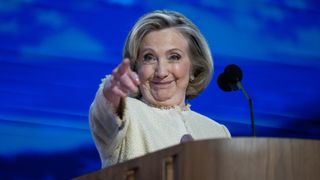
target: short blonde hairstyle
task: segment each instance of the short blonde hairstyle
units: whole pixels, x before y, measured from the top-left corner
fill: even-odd
[[[213,71],[213,62],[209,47],[205,39],[197,27],[187,18],[183,15],[177,12],[171,11],[158,10],[146,14],[139,19],[133,27],[129,33],[126,40],[123,52],[123,58],[130,58],[130,65],[133,70],[136,71],[137,60],[139,56],[139,51],[140,45],[144,37],[150,32],[160,30],[167,28],[174,28],[180,32],[186,39],[188,43],[189,51],[189,57],[191,61],[191,69],[192,71],[189,79],[190,79],[186,92],[186,99],[192,99],[198,96],[208,85],[212,77]]]

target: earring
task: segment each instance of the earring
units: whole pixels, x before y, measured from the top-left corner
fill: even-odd
[[[191,75],[190,77],[190,81],[193,81],[195,77],[193,76],[195,75]]]

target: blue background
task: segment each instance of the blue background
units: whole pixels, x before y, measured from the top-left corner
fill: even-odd
[[[244,75],[243,84],[253,99],[258,137],[279,137],[320,139],[320,87],[319,83],[320,71],[320,20],[319,1],[314,0],[184,0],[167,1],[163,0],[80,0],[58,1],[32,0],[0,0],[0,174],[0,179],[67,179],[100,169],[100,161],[91,137],[88,124],[88,111],[101,79],[120,63],[123,45],[127,34],[138,18],[145,13],[157,9],[165,9],[179,11],[191,19],[200,29],[206,37],[211,48],[215,64],[215,74],[210,85],[200,97],[190,102],[192,109],[210,117],[227,126],[234,136],[251,136],[249,109],[248,103],[240,91],[229,93],[223,92],[217,87],[216,80],[227,64],[236,63],[242,68]]]

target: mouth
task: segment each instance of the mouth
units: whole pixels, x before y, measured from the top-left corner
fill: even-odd
[[[171,85],[173,81],[162,81],[164,82],[156,81],[152,81],[151,83],[154,88],[159,89],[165,89],[169,87],[171,86],[169,85]]]

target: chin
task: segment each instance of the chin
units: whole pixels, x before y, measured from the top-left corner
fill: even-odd
[[[151,95],[155,100],[160,101],[165,101],[173,97],[174,95],[174,94],[171,90],[167,89],[165,90],[161,90],[151,91]]]
[[[158,102],[164,102],[170,99],[172,97],[170,96],[167,95],[163,96],[157,96],[153,98]]]

